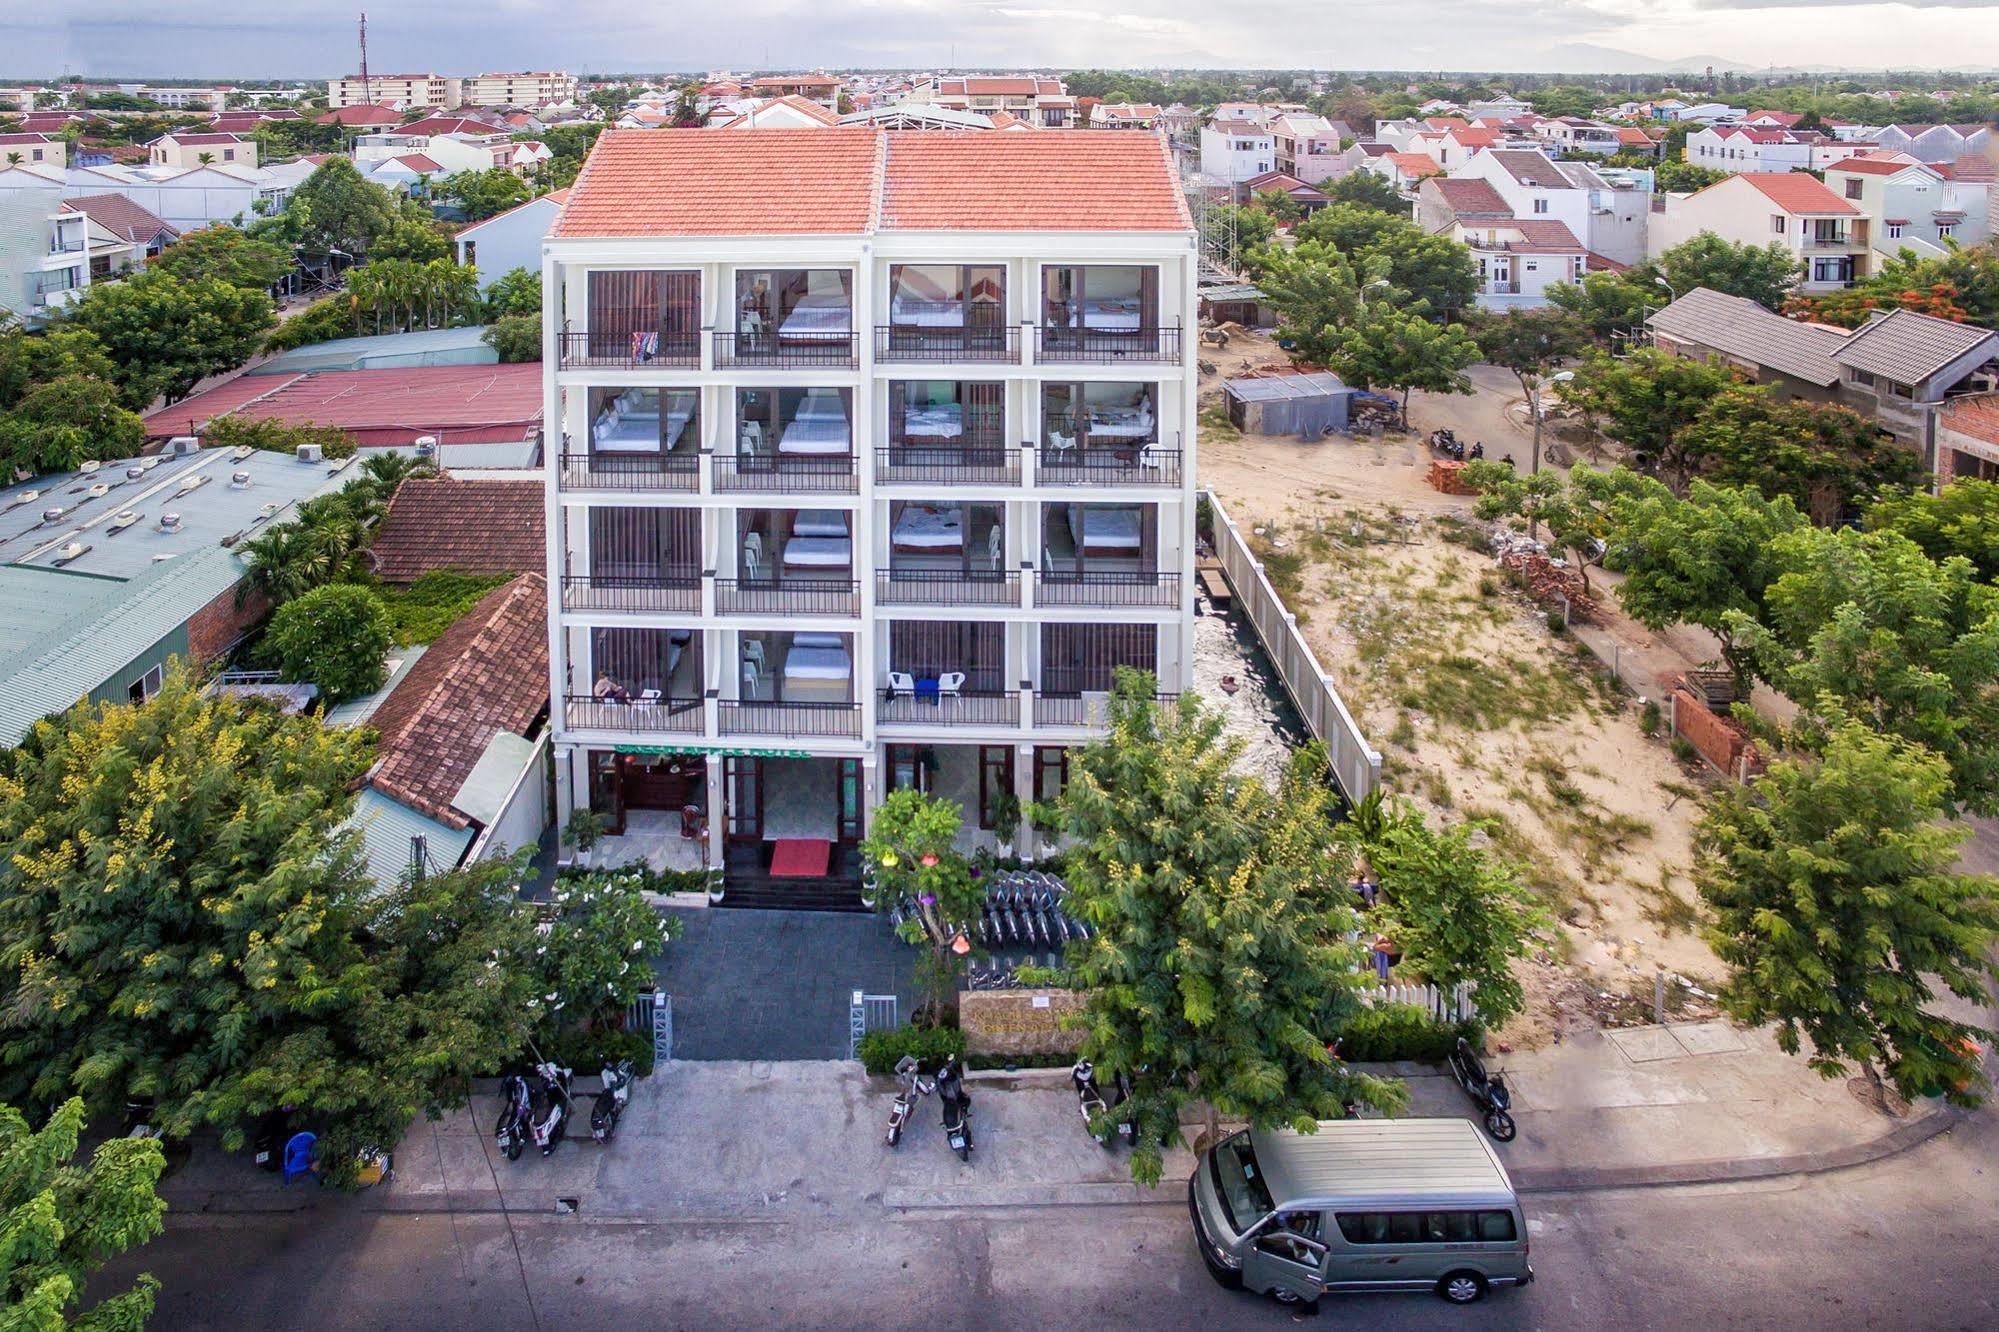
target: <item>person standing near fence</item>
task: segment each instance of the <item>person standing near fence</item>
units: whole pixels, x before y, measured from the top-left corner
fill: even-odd
[[[1393,945],[1386,935],[1377,933],[1371,948],[1371,956],[1378,978],[1385,983],[1389,977]]]

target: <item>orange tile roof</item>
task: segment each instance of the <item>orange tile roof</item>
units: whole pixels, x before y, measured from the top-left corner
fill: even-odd
[[[1442,168],[1435,159],[1426,154],[1417,152],[1393,152],[1386,155],[1399,171],[1406,175],[1420,177],[1426,175],[1440,175],[1444,173]]]
[[[877,230],[1189,231],[1192,227],[1164,141],[1154,136],[1076,130],[1057,135],[882,131],[867,126],[718,135],[698,130],[606,131],[576,181],[551,238],[704,235],[859,234]]]
[[[1803,172],[1782,172],[1778,173],[1741,173],[1735,178],[1748,182],[1781,208],[1790,213],[1860,215],[1860,209],[1832,192],[1822,182]]]

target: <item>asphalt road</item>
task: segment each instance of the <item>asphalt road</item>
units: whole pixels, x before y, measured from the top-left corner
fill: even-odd
[[[868,1199],[782,1200],[700,1216],[632,1223],[552,1216],[377,1212],[343,1201],[298,1215],[175,1215],[164,1238],[120,1262],[113,1277],[149,1269],[165,1282],[155,1328],[474,1329],[635,1327],[988,1328],[1115,1327],[1192,1328],[1288,1326],[1291,1315],[1266,1301],[1219,1290],[1203,1272],[1181,1206],[998,1207],[889,1213]],[[1767,1183],[1530,1198],[1535,1286],[1497,1294],[1469,1314],[1422,1295],[1327,1299],[1317,1323],[1391,1329],[1448,1326],[1563,1328],[1993,1328],[1999,1323],[1991,1271],[1999,1206],[1999,1115],[1988,1112],[1906,1155],[1850,1171]]]

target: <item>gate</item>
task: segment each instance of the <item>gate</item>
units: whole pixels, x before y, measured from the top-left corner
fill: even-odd
[[[863,1036],[872,1031],[893,1029],[899,1025],[897,997],[893,994],[875,995],[856,990],[852,994],[850,1006],[850,1038],[849,1059],[857,1058],[859,1044]]]
[[[627,1010],[625,1025],[627,1031],[640,1034],[650,1031],[653,1041],[655,1066],[671,1061],[672,1054],[672,1027],[671,996],[663,992],[647,991],[641,993]]]

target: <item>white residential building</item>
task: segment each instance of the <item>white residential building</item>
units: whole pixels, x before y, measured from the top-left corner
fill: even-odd
[[[1567,153],[1590,153],[1607,156],[1617,152],[1621,146],[1616,126],[1573,116],[1544,120],[1535,127],[1537,135]]]
[[[1690,164],[1731,173],[1751,172],[1762,173],[1802,170],[1812,165],[1812,136],[1794,134],[1787,129],[1730,124],[1704,127],[1689,134],[1685,141],[1684,160]]]
[[[24,167],[0,168],[0,198],[32,193],[52,202],[66,196],[125,195],[182,234],[219,222],[240,223],[276,211],[311,171],[311,164],[303,161],[256,168],[218,165],[191,168],[115,166],[72,168],[65,171]]]
[[[1989,182],[1951,180],[1934,167],[1899,154],[1892,157],[1858,157],[1835,165],[1826,172],[1825,185],[1838,196],[1856,205],[1868,218],[1873,250],[1883,259],[1895,257],[1904,247],[1928,258],[1944,255],[1946,240],[1963,247],[1984,244],[1991,236],[1987,201]]]
[[[462,80],[429,73],[371,75],[365,82],[357,75],[328,80],[328,107],[333,109],[374,104],[392,104],[402,110],[445,109],[462,105]]]
[[[232,133],[205,131],[186,131],[166,134],[147,144],[150,165],[186,169],[212,164],[254,169],[258,164],[258,145],[254,139]]]
[[[1165,141],[1146,133],[937,134],[845,127],[732,135],[683,130],[608,133],[599,140],[544,247],[548,529],[553,735],[561,820],[587,804],[620,828],[670,825],[687,854],[728,866],[731,887],[789,891],[766,877],[779,851],[852,892],[855,846],[886,791],[915,785],[962,803],[969,837],[1023,843],[1030,831],[996,825],[1002,794],[1052,796],[1064,778],[1064,748],[1102,734],[1102,699],[1120,665],[1152,670],[1168,695],[1191,684],[1197,243]],[[786,181],[784,189],[743,189],[742,181]]]
[[[0,164],[40,166],[62,168],[67,166],[67,141],[58,135],[26,132],[0,133]]]
[[[574,102],[578,95],[578,80],[572,73],[550,72],[487,73],[464,77],[460,82],[460,106],[535,107],[547,104]]]
[[[1270,133],[1257,122],[1231,122],[1224,127],[1212,124],[1203,128],[1200,134],[1200,169],[1203,175],[1231,186],[1277,170],[1275,143]]]
[[[1486,309],[1530,308],[1547,304],[1547,290],[1553,286],[1580,281],[1587,269],[1589,254],[1582,242],[1565,223],[1552,217],[1517,217],[1503,196],[1484,178],[1435,178],[1423,180],[1417,188],[1416,222],[1427,232],[1448,236],[1471,249],[1481,277],[1477,304]]]
[[[1820,291],[1843,288],[1868,274],[1872,239],[1868,218],[1858,205],[1836,194],[1808,173],[1742,173],[1689,195],[1666,195],[1664,210],[1651,219],[1647,251],[1654,259],[1669,248],[1707,232],[1731,242],[1761,246],[1777,243],[1792,253],[1801,263],[1801,290]]]
[[[477,267],[481,292],[516,267],[540,272],[542,243],[554,225],[570,192],[563,188],[485,219],[459,227],[455,235],[458,264]]]
[[[1452,173],[1454,178],[1485,180],[1500,194],[1513,214],[1524,219],[1545,218],[1562,222],[1589,252],[1620,264],[1635,264],[1645,258],[1650,217],[1651,191],[1624,173],[1603,174],[1588,163],[1556,162],[1537,151],[1494,148],[1474,155]]]
[[[1031,125],[1043,128],[1065,128],[1075,123],[1076,102],[1062,81],[1033,75],[946,77],[924,80],[914,85],[900,101],[918,105],[931,105],[988,115],[1003,111]]]
[[[0,195],[0,323],[9,315],[33,329],[86,293],[93,282],[113,279],[145,262],[147,245],[123,236],[52,194],[24,191]]]

